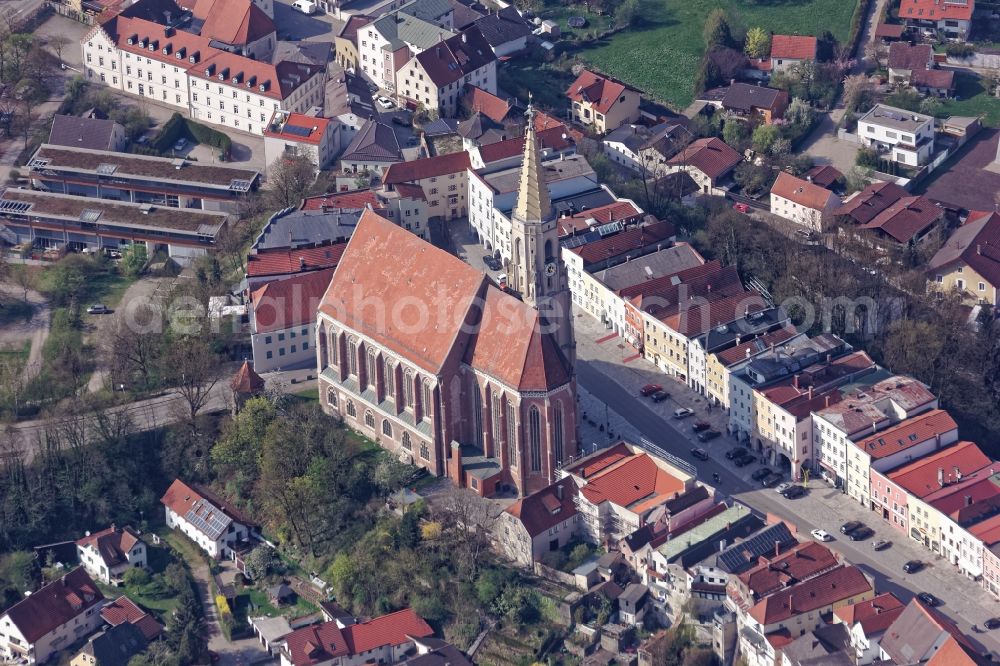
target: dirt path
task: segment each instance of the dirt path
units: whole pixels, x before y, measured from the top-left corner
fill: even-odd
[[[7,347],[16,347],[21,345],[30,340],[31,346],[28,359],[22,374],[22,378],[25,383],[29,382],[39,374],[41,367],[42,349],[49,334],[51,318],[51,310],[47,301],[40,293],[30,290],[27,293],[27,299],[34,309],[30,319],[22,322],[12,322],[0,328],[0,346]],[[23,298],[24,292],[20,287],[0,282],[0,291],[19,300]]]

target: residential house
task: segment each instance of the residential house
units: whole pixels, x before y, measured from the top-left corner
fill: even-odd
[[[952,487],[934,493],[923,500],[932,509],[932,521],[937,523],[939,548],[935,551],[971,580],[979,580],[983,573],[983,535],[994,533],[1000,522],[1000,473],[979,472],[971,475]],[[993,544],[997,541],[990,535]]]
[[[990,469],[992,462],[973,442],[960,442],[888,472],[872,470],[870,474],[872,487],[870,495],[874,507],[892,527],[937,551],[937,528],[932,528],[929,510],[921,500],[947,487],[960,483],[962,479]],[[892,516],[892,520],[888,522],[887,514]]]
[[[913,45],[903,42],[897,42],[890,45],[888,56],[888,72],[890,82],[895,84],[910,85],[912,75],[918,71],[931,69],[934,65],[933,50],[929,44],[919,44]]]
[[[86,536],[76,542],[79,561],[91,575],[106,584],[122,585],[124,573],[133,568],[145,569],[147,565],[147,547],[137,532],[128,526],[121,528],[113,526],[92,534],[88,532]]]
[[[899,10],[898,15],[908,26],[919,28],[926,34],[929,32],[933,37],[939,30],[949,39],[965,40],[968,36],[975,11],[975,0],[902,0]]]
[[[468,149],[472,168],[485,174],[520,165],[524,149],[524,137],[506,139],[490,143],[481,143]],[[567,157],[576,155],[576,142],[565,125],[559,124],[543,130],[536,130],[536,139],[543,159],[553,159],[560,156]]]
[[[734,116],[747,119],[758,118],[764,123],[769,125],[782,118],[789,104],[789,96],[787,91],[761,86],[737,82],[730,85],[721,100],[721,108]]]
[[[770,191],[770,202],[771,212],[815,232],[824,232],[831,224],[834,210],[840,205],[839,198],[831,191],[810,181],[796,177],[785,171],[780,171]]]
[[[844,184],[844,175],[837,169],[830,165],[816,165],[805,174],[805,179],[810,182],[835,192],[841,192]]]
[[[353,74],[359,69],[360,62],[358,31],[373,22],[373,18],[364,14],[354,14],[349,17],[340,29],[334,39],[335,57],[335,62],[343,68]]]
[[[878,181],[867,186],[862,190],[848,197],[833,213],[843,225],[861,226],[869,223],[895,203],[909,194],[905,189],[896,184],[882,181]]]
[[[391,126],[378,120],[370,119],[363,124],[351,142],[340,156],[339,164],[343,172],[360,174],[371,173],[381,176],[393,164],[405,161],[395,133]]]
[[[390,188],[384,184],[380,187],[333,192],[304,199],[300,209],[304,211],[322,211],[326,213],[334,213],[339,210],[341,214],[354,213],[359,216],[367,207],[426,240],[429,236],[427,199],[424,191],[421,187],[407,183],[397,183]],[[322,245],[324,237],[312,239],[315,244]],[[346,242],[349,233],[342,237]],[[350,227],[356,226],[356,220]]]
[[[176,478],[160,500],[165,508],[166,525],[172,529],[178,529],[214,559],[234,559],[241,542],[246,542],[250,536],[250,526],[248,521],[232,507],[210,495],[203,489],[197,489]]]
[[[249,312],[251,328],[251,344],[254,362],[254,370],[259,373],[283,369],[292,369],[310,366],[315,362],[315,350],[311,346],[314,340],[317,308],[329,286],[335,268],[308,272],[282,280],[270,281],[251,293]]]
[[[268,282],[290,278],[309,272],[335,268],[339,261],[346,246],[346,239],[330,243],[294,248],[277,248],[262,250],[255,250],[247,257],[246,288],[251,292]]]
[[[615,79],[583,69],[565,93],[570,100],[572,119],[579,124],[592,127],[596,133],[603,134],[615,130],[624,124],[636,122],[640,117],[639,107],[641,96],[639,91]]]
[[[359,666],[370,663],[382,663],[395,664],[416,653],[416,641],[433,636],[432,628],[410,608],[380,616],[366,622],[342,626],[334,621],[311,625],[296,630],[286,636],[280,648],[280,666]]]
[[[317,170],[327,169],[341,150],[340,141],[339,121],[318,116],[318,108],[309,114],[291,113],[276,110],[264,132],[264,144],[265,160],[268,165],[274,164],[277,160],[290,156],[302,156],[308,158]]]
[[[81,117],[56,114],[53,118],[48,141],[49,146],[64,146],[116,152],[123,150],[127,141],[124,127],[113,120],[91,117]]]
[[[473,24],[480,32],[493,51],[497,58],[505,58],[525,50],[527,46],[527,40],[533,29],[531,25],[523,18],[515,7],[510,6],[494,11],[490,10],[486,15],[475,20]]]
[[[739,153],[718,137],[697,139],[670,158],[666,164],[668,173],[680,171],[688,173],[699,186],[703,194],[723,195],[722,180],[732,172],[742,159]]]
[[[388,193],[397,190],[406,191],[408,186],[421,188],[427,203],[427,216],[440,218],[445,221],[468,215],[468,173],[471,166],[468,152],[463,151],[397,163],[390,166],[384,174],[383,183]]]
[[[618,618],[620,623],[629,626],[633,626],[641,622],[646,613],[649,596],[649,589],[641,583],[630,583],[618,598]]]
[[[123,595],[105,604],[100,610],[100,614],[105,623],[112,627],[127,623],[137,627],[147,641],[151,641],[159,637],[165,629],[152,615],[141,609],[127,597]]]
[[[902,40],[908,26],[901,24],[891,24],[882,22],[877,25],[874,35],[877,40],[883,45],[889,44]]]
[[[57,146],[42,144],[29,160],[28,167],[32,185],[36,189],[71,195],[139,204],[149,204],[179,208],[234,212],[249,193],[258,190],[261,178],[259,171],[170,158]]]
[[[805,339],[804,334],[798,333],[793,326],[787,325],[776,330],[760,335],[756,335],[742,338],[736,345],[719,350],[707,352],[705,362],[705,394],[714,405],[720,406],[728,412],[730,408],[730,377],[738,373],[755,357],[778,345],[797,339]]]
[[[123,623],[105,630],[90,638],[84,646],[73,658],[70,662],[70,666],[127,666],[130,659],[146,649],[148,642],[139,629],[130,623]]]
[[[770,666],[781,653],[781,648],[789,643],[792,631],[800,633],[817,629],[824,624],[823,616],[842,607],[872,598],[875,594],[873,585],[859,568],[849,565],[840,565],[806,580],[786,579],[789,584],[781,583],[778,588],[745,610],[738,610],[738,622],[743,628],[740,634],[740,649],[750,666]]]
[[[475,147],[503,141],[507,138],[507,129],[481,112],[474,112],[471,117],[457,124],[456,133],[463,139],[463,146],[467,151]]]
[[[870,483],[869,472],[870,457],[853,444],[885,428],[915,416],[938,408],[938,399],[920,381],[904,376],[895,376],[871,363],[871,372],[862,372],[841,383],[829,403],[815,406],[812,416],[813,429],[812,433],[814,460],[822,469],[825,476],[861,504],[868,507]],[[936,447],[929,441],[917,449],[925,454]],[[887,465],[876,463],[880,471],[888,469]]]
[[[479,29],[473,26],[422,51],[402,67],[397,75],[397,96],[408,104],[418,105],[426,111],[436,113],[441,117],[455,117],[465,85],[472,85],[495,95],[497,88],[497,57]]]
[[[940,98],[949,98],[953,96],[956,87],[954,70],[932,69],[921,69],[913,72],[910,79],[910,85],[923,95]]]
[[[993,212],[973,212],[969,213],[965,223],[953,232],[941,248],[928,263],[927,272],[932,277],[931,288],[946,292],[956,290],[967,302],[1000,307],[1000,214]]]
[[[817,37],[805,35],[786,35],[772,34],[771,39],[770,61],[772,72],[780,72],[795,71],[804,63],[808,61],[815,61],[817,57]]]
[[[504,510],[495,529],[497,541],[506,557],[520,565],[530,567],[548,552],[557,551],[578,538],[579,532],[577,528],[578,514],[576,507],[577,485],[571,478],[567,477],[539,491],[519,499]]]
[[[356,71],[367,80],[390,92],[400,92],[400,70],[416,55],[440,42],[444,37],[455,34],[453,27],[454,8],[448,0],[413,0],[392,11],[379,15],[377,19],[355,28],[356,42],[360,68]]]
[[[776,652],[780,650],[781,658],[781,666],[812,666],[819,663],[825,666],[856,666],[849,655],[850,645],[850,636],[845,626],[834,624],[820,626],[796,637],[790,632],[780,631],[767,638]]]
[[[623,124],[603,137],[603,151],[611,160],[644,176],[658,178],[667,174],[668,170],[666,163],[684,144],[688,131],[679,124],[667,121],[653,126],[629,123]]]
[[[213,46],[232,53],[236,53],[257,60],[270,61],[277,41],[275,25],[273,21],[273,13],[268,13],[251,0],[195,0],[190,28],[210,40]]]
[[[838,608],[833,615],[834,622],[848,627],[850,643],[854,658],[851,663],[861,666],[867,666],[880,657],[880,640],[891,625],[902,613],[905,607],[903,603],[891,593],[886,592],[878,595],[870,599]]]
[[[983,663],[983,659],[969,639],[959,630],[954,622],[935,609],[914,598],[907,605],[903,611],[887,629],[880,642],[880,659],[898,664],[925,664],[929,666],[974,666]]]
[[[881,499],[870,494],[874,472],[885,472],[897,468],[958,441],[958,426],[945,410],[933,409],[918,415],[904,419],[885,430],[877,430],[863,439],[856,439],[847,447],[848,492],[855,499],[874,511],[881,511],[883,519],[889,521],[889,508]],[[894,516],[905,509],[905,504],[901,507],[893,507]],[[891,392],[881,399],[895,400]],[[857,404],[847,400],[844,405]]]
[[[102,593],[83,567],[78,567],[44,586],[11,606],[0,617],[0,656],[11,661],[21,660],[29,665],[42,664],[62,650],[95,631],[103,623],[99,610],[104,601]]]
[[[901,198],[866,223],[857,227],[872,235],[874,242],[880,245],[911,246],[919,243],[941,226],[945,218],[945,212],[943,208],[924,196],[906,196]]]
[[[934,150],[934,117],[888,106],[882,104],[878,104],[858,119],[857,134],[863,146],[875,149],[885,159],[911,167],[919,167],[928,163]]]

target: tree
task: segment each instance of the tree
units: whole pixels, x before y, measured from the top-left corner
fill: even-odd
[[[120,270],[126,275],[133,277],[137,276],[141,271],[145,265],[147,260],[147,252],[145,244],[139,243],[132,243],[124,248],[121,253],[121,259],[119,263]]]
[[[856,112],[866,110],[871,107],[874,99],[875,91],[874,86],[866,75],[862,74],[852,75],[845,78],[843,88],[843,99],[845,107],[850,111]]]
[[[762,58],[770,54],[770,34],[761,27],[753,27],[748,30],[744,49],[747,55],[752,58]]]
[[[212,352],[207,342],[199,336],[178,335],[169,342],[164,357],[164,369],[167,379],[176,389],[181,398],[186,409],[184,415],[192,431],[196,431],[196,417],[208,402],[212,390],[219,379],[218,368],[219,360]]]
[[[52,49],[61,64],[62,59],[62,53],[65,48],[73,42],[66,35],[60,34],[54,34],[47,37],[46,40],[47,45]]]
[[[260,544],[249,553],[244,560],[247,575],[254,580],[262,580],[276,570],[280,563],[280,561],[272,548],[264,544]]]
[[[723,129],[723,138],[724,142],[739,151],[743,151],[749,145],[750,133],[747,123],[734,119],[730,119],[725,122]]]
[[[268,195],[274,208],[285,208],[297,206],[315,179],[315,166],[308,157],[301,155],[280,157],[271,165],[269,175],[270,187]]]
[[[109,328],[105,330],[100,342],[104,363],[110,372],[113,384],[131,387],[136,383],[143,389],[151,389],[158,374],[161,355],[163,350],[162,341],[161,310],[153,304],[145,303],[129,304],[125,313],[115,317]]]
[[[860,166],[855,166],[845,175],[847,192],[850,193],[861,191],[867,186],[871,178],[871,169]]]
[[[123,577],[123,580],[126,586],[134,590],[136,590],[150,582],[150,576],[148,572],[140,568],[131,568],[126,571]]]
[[[943,104],[939,98],[933,97],[927,97],[922,100],[919,107],[920,113],[932,116],[936,116],[941,111]]]
[[[634,26],[638,21],[640,16],[638,0],[623,0],[614,12],[615,20],[616,26]]]
[[[759,153],[765,153],[769,151],[780,136],[778,128],[773,125],[761,124],[753,131],[752,138],[753,149]]]
[[[717,47],[734,47],[734,42],[732,32],[730,17],[725,10],[717,8],[711,11],[706,20],[703,31],[703,36],[706,49],[711,49]]]
[[[897,91],[892,95],[887,98],[886,103],[891,106],[913,112],[918,112],[923,98],[918,91],[909,88],[905,88]]]

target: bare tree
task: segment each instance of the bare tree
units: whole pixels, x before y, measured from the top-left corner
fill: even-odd
[[[471,491],[449,485],[444,492],[434,497],[432,504],[433,517],[446,529],[452,530],[455,536],[454,561],[459,570],[470,580],[477,574],[481,560],[490,547],[496,524],[502,512],[502,507],[491,501],[480,497]]]
[[[35,274],[30,270],[26,264],[22,264],[15,266],[11,266],[10,273],[10,277],[13,284],[22,289],[24,302],[28,303],[28,292],[34,289],[35,285]]]
[[[192,429],[196,431],[196,419],[198,414],[208,403],[212,391],[219,379],[218,367],[219,359],[213,354],[206,341],[193,336],[179,336],[169,343],[164,358],[164,368],[172,385],[174,385],[183,402],[185,409],[182,415]]]
[[[274,207],[281,208],[296,206],[304,196],[315,179],[315,167],[311,160],[304,156],[279,157],[271,166],[269,172],[269,198]]]
[[[112,325],[102,338],[102,350],[105,364],[109,368],[113,382],[130,384],[138,378],[143,388],[149,388],[158,363],[162,347],[162,335],[157,326],[146,326],[160,316],[160,310],[151,304],[142,304],[133,312],[129,312],[127,318],[122,314],[116,314]]]
[[[62,53],[65,48],[73,42],[66,36],[62,34],[56,34],[54,35],[50,35],[47,39],[47,44],[55,54],[57,59],[62,63]]]

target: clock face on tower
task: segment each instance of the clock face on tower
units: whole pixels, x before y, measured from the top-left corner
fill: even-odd
[[[550,277],[556,274],[556,266],[554,262],[550,262],[545,265],[544,271],[546,275]]]

